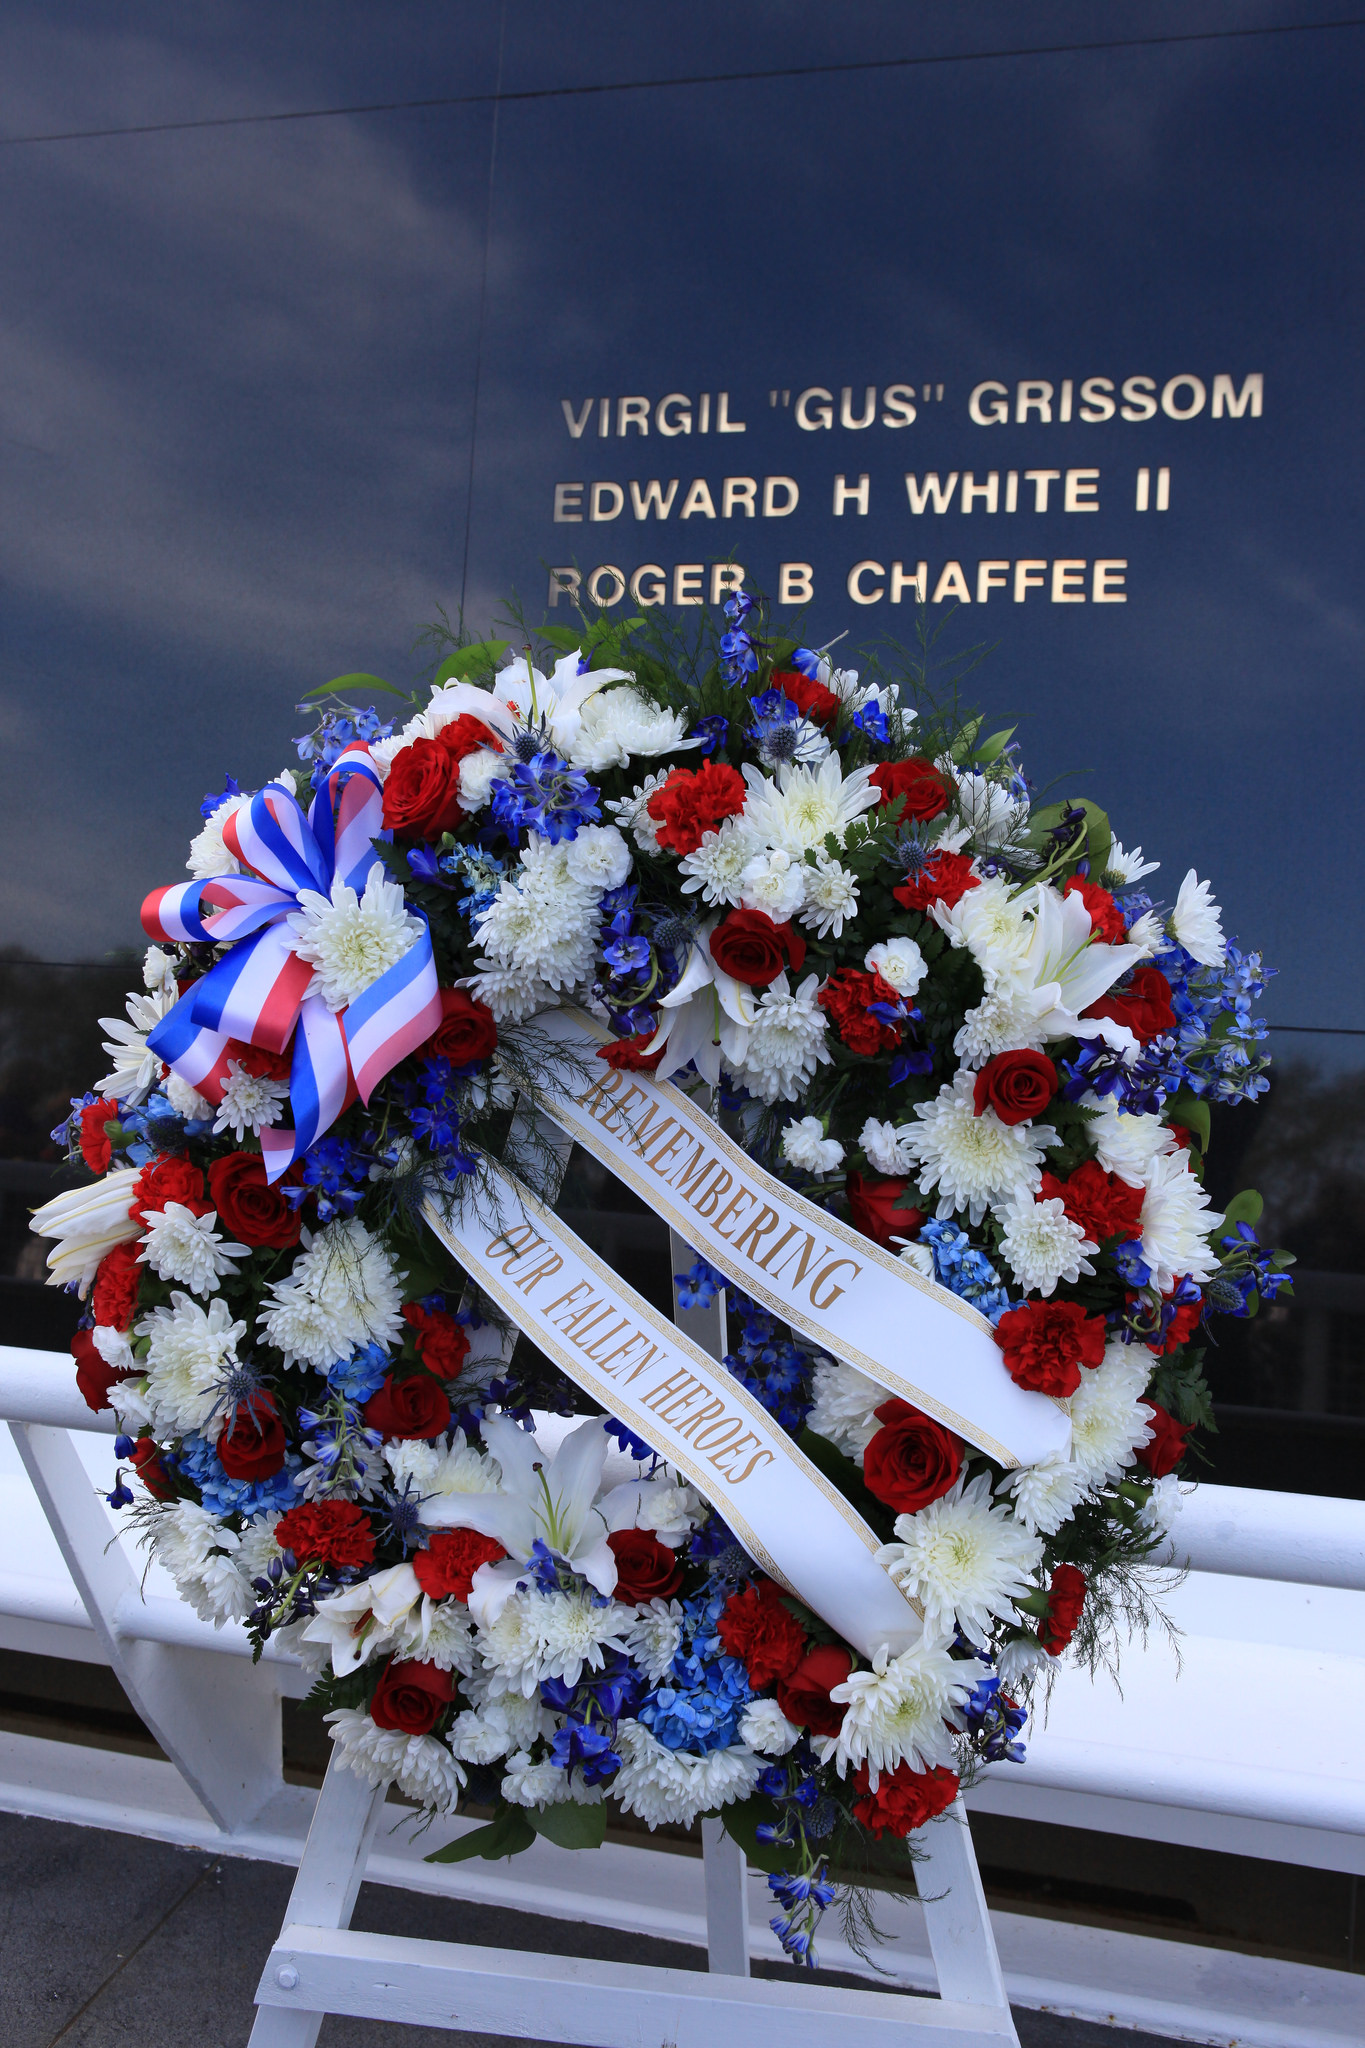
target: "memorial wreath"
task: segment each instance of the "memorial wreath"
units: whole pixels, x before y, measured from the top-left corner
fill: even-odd
[[[1028,1696],[1068,1643],[1093,1659],[1143,1612],[1193,1430],[1210,1420],[1201,1360],[1211,1314],[1248,1315],[1285,1288],[1287,1259],[1260,1248],[1254,1195],[1216,1214],[1201,1182],[1211,1109],[1264,1091],[1261,957],[1226,943],[1209,889],[1191,870],[1168,906],[1090,800],[1034,804],[1010,736],[927,701],[924,659],[892,680],[796,645],[732,579],[724,617],[688,636],[654,618],[539,629],[542,647],[452,643],[426,699],[390,722],[350,701],[389,687],[362,675],[328,685],[294,767],[260,790],[209,796],[182,882],[147,897],[145,988],[108,1027],[113,1069],[55,1134],[99,1178],[39,1211],[53,1279],[81,1295],[76,1374],[88,1404],[117,1414],[115,1490],[198,1615],[286,1645],[313,1670],[342,1761],[434,1812],[493,1811],[446,1854],[600,1842],[611,1799],[652,1828],[718,1813],[770,1876],[782,1944],[799,1960],[858,1844],[919,1829],[982,1763],[1019,1758]],[[696,1253],[677,1283],[683,1308],[725,1300],[730,1349],[719,1363],[640,1296],[553,1212],[570,1142],[645,1201]]]

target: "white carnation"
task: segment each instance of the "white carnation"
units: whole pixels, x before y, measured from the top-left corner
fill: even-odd
[[[836,1140],[826,1137],[823,1123],[818,1117],[810,1116],[789,1122],[782,1132],[781,1145],[783,1157],[796,1168],[816,1174],[824,1174],[836,1170],[844,1158],[843,1145]]]
[[[915,1130],[913,1125],[896,1126],[889,1121],[882,1121],[869,1117],[860,1133],[859,1144],[873,1167],[879,1174],[895,1177],[908,1175],[917,1164],[917,1154],[905,1140]]]
[[[789,921],[805,900],[807,870],[804,864],[779,847],[755,855],[745,866],[741,879],[741,903],[743,907],[760,911],[779,924]]]
[[[464,757],[460,762],[458,792],[461,809],[470,816],[482,809],[489,800],[495,782],[508,779],[509,763],[507,755],[489,748],[481,748]]]
[[[628,1653],[633,1663],[640,1667],[652,1684],[658,1684],[669,1671],[681,1643],[683,1609],[677,1601],[667,1602],[655,1597],[631,1624],[626,1637]]]
[[[214,1106],[195,1089],[172,1070],[164,1080],[164,1091],[173,1110],[187,1121],[212,1121],[215,1115]]]
[[[887,984],[908,1001],[916,994],[927,972],[927,964],[920,948],[914,940],[906,937],[896,937],[872,946],[864,956],[864,969],[879,974]]]
[[[529,1808],[541,1808],[568,1801],[571,1795],[568,1773],[551,1761],[533,1762],[528,1751],[519,1751],[508,1759],[509,1767],[501,1782],[502,1797],[511,1804]]]
[[[568,873],[577,882],[600,893],[618,888],[625,882],[631,871],[631,856],[628,844],[615,826],[588,825],[580,827],[575,837],[566,843],[565,854]]]
[[[1074,1284],[1082,1274],[1092,1275],[1095,1269],[1084,1253],[1096,1251],[1098,1246],[1086,1237],[1083,1227],[1069,1217],[1059,1197],[1038,1201],[1023,1193],[996,1214],[1004,1226],[1000,1251],[1023,1290],[1050,1296],[1061,1279]]]
[[[807,1426],[860,1463],[867,1445],[882,1427],[874,1411],[887,1400],[886,1390],[849,1365],[823,1358],[816,1363],[812,1378],[813,1403]]]
[[[759,1698],[750,1702],[741,1716],[739,1727],[742,1739],[749,1748],[764,1756],[779,1756],[787,1754],[800,1738],[801,1730],[787,1719],[775,1699]]]
[[[191,876],[199,880],[240,873],[240,865],[224,844],[223,829],[228,820],[251,801],[249,793],[225,797],[209,816],[201,830],[192,841],[186,866]]]
[[[1088,1486],[1084,1469],[1064,1457],[1055,1455],[1041,1463],[1021,1468],[1007,1475],[997,1486],[996,1493],[1012,1495],[1014,1515],[1026,1529],[1037,1535],[1052,1535],[1070,1518]]]
[[[587,699],[582,709],[581,721],[569,755],[571,766],[588,773],[629,765],[632,760],[655,757],[697,744],[686,739],[688,721],[684,714],[662,707],[631,686],[599,691]]]

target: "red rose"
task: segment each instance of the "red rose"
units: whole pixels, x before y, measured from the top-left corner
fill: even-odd
[[[916,1773],[903,1761],[891,1772],[881,1771],[877,1793],[869,1792],[869,1765],[860,1764],[854,1779],[854,1790],[860,1795],[853,1807],[855,1818],[874,1835],[904,1838],[950,1807],[958,1794],[959,1780],[956,1774],[939,1765],[927,1772]]]
[[[109,1390],[112,1385],[134,1376],[134,1368],[112,1368],[98,1352],[90,1329],[79,1329],[72,1338],[70,1346],[76,1365],[77,1386],[88,1407],[97,1413],[110,1407]]]
[[[175,1498],[174,1489],[161,1457],[159,1448],[153,1439],[144,1437],[135,1441],[130,1455],[131,1461],[148,1493],[156,1500],[169,1500]]]
[[[420,1372],[398,1382],[389,1374],[363,1408],[366,1425],[386,1440],[430,1439],[446,1430],[451,1422],[449,1401],[439,1382],[427,1372]]]
[[[189,1208],[196,1215],[204,1215],[210,1205],[204,1200],[204,1178],[201,1170],[183,1155],[160,1155],[145,1165],[133,1187],[129,1215],[144,1220],[152,1213],[163,1211],[170,1202]]]
[[[1136,1459],[1154,1479],[1166,1476],[1178,1465],[1184,1453],[1194,1426],[1180,1423],[1158,1402],[1145,1397],[1141,1405],[1152,1411],[1151,1439],[1137,1449]]]
[[[1100,941],[1109,944],[1120,944],[1126,942],[1127,928],[1123,915],[1112,894],[1101,886],[1077,875],[1073,875],[1065,882],[1063,895],[1079,894],[1090,917],[1092,941]]]
[[[126,1242],[113,1247],[100,1263],[94,1281],[91,1302],[96,1324],[125,1330],[130,1326],[136,1313],[140,1282],[144,1269],[139,1262],[139,1246],[134,1242]]]
[[[1126,1240],[1139,1236],[1144,1193],[1141,1187],[1133,1188],[1114,1174],[1106,1172],[1096,1160],[1086,1161],[1064,1180],[1049,1172],[1043,1174],[1038,1199],[1061,1199],[1067,1216],[1084,1230],[1087,1237],[1098,1244],[1115,1236]]]
[[[469,1352],[470,1343],[466,1330],[453,1315],[443,1311],[428,1311],[419,1304],[411,1302],[402,1308],[403,1319],[414,1329],[414,1348],[428,1371],[445,1380],[457,1377]]]
[[[1126,987],[1117,991],[1111,991],[1080,1014],[1085,1018],[1107,1019],[1127,1026],[1141,1044],[1174,1029],[1175,1019],[1169,982],[1158,969],[1148,966],[1135,969]]]
[[[659,845],[681,857],[695,851],[708,831],[716,830],[726,817],[739,813],[744,808],[747,792],[742,776],[726,763],[707,762],[699,771],[675,769],[664,784],[648,799],[647,813],[656,826]]]
[[[435,1532],[428,1538],[428,1547],[417,1551],[412,1560],[415,1573],[424,1593],[435,1599],[453,1597],[468,1601],[474,1573],[483,1565],[499,1562],[509,1554],[499,1542],[472,1529],[455,1529]]]
[[[794,670],[773,673],[772,683],[787,699],[796,705],[802,716],[819,725],[825,725],[839,713],[841,699],[835,693],[817,681]]]
[[[287,1511],[275,1525],[275,1540],[281,1550],[290,1550],[298,1560],[344,1568],[360,1569],[374,1561],[375,1536],[365,1511],[355,1503],[343,1501],[306,1502]]]
[[[102,1100],[96,1103],[84,1105],[80,1112],[80,1150],[85,1164],[94,1173],[103,1174],[109,1166],[112,1158],[112,1148],[105,1131],[105,1125],[119,1116],[118,1105],[115,1100]]]
[[[222,1432],[216,1446],[218,1458],[228,1476],[236,1480],[255,1481],[272,1477],[284,1468],[287,1436],[276,1402],[268,1391],[261,1390],[239,1404],[230,1427]]]
[[[980,886],[980,879],[973,871],[970,858],[959,853],[943,852],[932,855],[917,875],[892,890],[895,901],[912,910],[926,912],[938,901],[951,909],[969,889]]]
[[[280,1187],[268,1184],[263,1158],[256,1153],[236,1152],[214,1161],[208,1169],[209,1196],[227,1236],[253,1247],[287,1248],[298,1242],[300,1234],[299,1214],[291,1209]]]
[[[615,1070],[652,1072],[656,1070],[666,1048],[662,1045],[655,1051],[649,1051],[656,1033],[644,1032],[634,1036],[613,1041],[598,1049],[596,1056]]]
[[[416,1056],[423,1059],[444,1058],[457,1067],[488,1058],[496,1047],[498,1036],[497,1026],[491,1009],[464,990],[443,988],[439,991],[442,1010],[442,1020],[431,1037],[418,1048]]]
[[[834,1703],[829,1696],[833,1688],[847,1680],[853,1665],[852,1655],[845,1649],[835,1644],[816,1644],[810,1649],[787,1678],[779,1680],[777,1687],[778,1704],[788,1720],[814,1734],[838,1736],[847,1706]]]
[[[974,1108],[978,1118],[989,1106],[1003,1124],[1014,1125],[1040,1115],[1058,1090],[1059,1078],[1052,1062],[1039,1051],[1017,1050],[998,1054],[990,1059],[976,1076],[974,1086]]]
[[[1097,1366],[1102,1360],[1107,1332],[1103,1318],[1088,1316],[1079,1303],[1037,1300],[1006,1312],[1000,1319],[995,1332],[1008,1372],[1021,1387],[1059,1397],[1069,1397],[1080,1385],[1082,1366]]]
[[[795,972],[803,966],[806,949],[805,942],[789,922],[778,926],[765,912],[749,909],[731,910],[713,932],[709,942],[713,958],[722,971],[751,987],[767,986],[789,964]]]
[[[926,1220],[926,1214],[914,1207],[902,1205],[901,1198],[911,1183],[906,1177],[874,1178],[850,1172],[845,1183],[850,1219],[856,1229],[884,1248],[888,1248],[892,1236],[913,1238]]]
[[[905,799],[900,814],[901,821],[934,819],[947,809],[950,796],[949,783],[931,761],[920,756],[902,761],[881,764],[873,769],[870,779],[880,792],[879,808],[886,808],[900,798]]]
[[[718,1621],[718,1632],[726,1652],[744,1662],[751,1686],[758,1690],[793,1673],[806,1651],[805,1633],[783,1604],[781,1590],[772,1580],[755,1581],[728,1600]]]
[[[1085,1576],[1075,1567],[1064,1563],[1055,1567],[1050,1582],[1048,1612],[1038,1631],[1039,1642],[1049,1655],[1056,1657],[1071,1641],[1082,1613],[1087,1591]]]
[[[377,1726],[413,1736],[429,1733],[455,1696],[455,1675],[427,1661],[393,1660],[385,1666],[369,1706],[370,1716]]]
[[[607,1541],[617,1560],[618,1576],[614,1598],[626,1604],[636,1604],[656,1598],[668,1599],[681,1587],[684,1575],[682,1562],[678,1554],[664,1545],[653,1531],[633,1529],[609,1533]]]
[[[383,791],[383,823],[401,838],[429,840],[455,828],[463,815],[459,799],[459,759],[453,751],[434,741],[419,737],[395,756]]]
[[[883,1426],[865,1449],[863,1479],[874,1496],[899,1512],[914,1513],[949,1491],[957,1480],[962,1464],[962,1443],[955,1434],[902,1399],[892,1397],[874,1411]]]
[[[229,1039],[224,1049],[226,1059],[240,1067],[242,1073],[256,1079],[268,1079],[280,1082],[289,1082],[292,1070],[292,1052],[274,1051],[266,1047],[235,1039]]]
[[[887,984],[878,973],[855,969],[845,969],[831,975],[817,996],[817,1002],[830,1016],[841,1040],[860,1056],[869,1057],[882,1050],[888,1050],[900,1044],[901,1028],[871,1014],[869,1007],[874,1002],[896,1006],[899,1001],[896,991]]]

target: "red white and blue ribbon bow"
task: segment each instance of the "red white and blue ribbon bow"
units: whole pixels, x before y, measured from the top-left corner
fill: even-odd
[[[274,1182],[332,1125],[357,1094],[365,1103],[384,1075],[433,1033],[442,1015],[430,935],[426,929],[401,958],[342,1010],[334,1013],[320,995],[306,993],[314,968],[292,951],[287,917],[298,909],[302,890],[329,896],[336,877],[361,894],[378,859],[372,843],[382,824],[382,788],[367,746],[358,742],[341,753],[306,816],[290,789],[268,784],[223,824],[224,843],[246,871],[152,891],[141,908],[142,927],[155,940],[231,943],[232,947],[148,1035],[148,1045],[179,1077],[216,1105],[223,1098],[234,1039],[282,1055],[293,1043],[289,1093],[294,1125],[263,1128],[260,1134],[268,1180]]]

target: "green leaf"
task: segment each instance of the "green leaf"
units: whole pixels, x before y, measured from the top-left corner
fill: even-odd
[[[446,658],[438,667],[433,678],[433,686],[437,687],[448,681],[463,681],[484,669],[494,667],[511,645],[508,641],[488,640],[460,648]]]
[[[1090,860],[1092,878],[1098,881],[1108,860],[1112,844],[1112,833],[1107,814],[1089,799],[1079,798],[1059,802],[1033,810],[1030,817],[1028,836],[1030,843],[1039,848],[1044,844],[1049,830],[1059,824],[1066,810],[1084,810],[1086,822],[1085,837],[1073,849],[1072,858],[1086,856]]]
[[[508,1806],[502,1809],[491,1822],[427,1855],[424,1860],[429,1862],[452,1863],[478,1858],[496,1860],[514,1855],[531,1846],[536,1838],[536,1831],[524,1810]]]
[[[407,694],[378,677],[365,672],[353,672],[333,679],[328,683],[305,694],[305,702],[335,694],[380,692],[407,700]]]
[[[557,648],[562,652],[573,652],[581,646],[583,639],[582,630],[556,625],[545,625],[536,629],[536,637]]]
[[[1225,1213],[1225,1228],[1230,1231],[1242,1222],[1254,1228],[1260,1220],[1264,1206],[1263,1198],[1257,1191],[1249,1189],[1240,1192],[1229,1201]]]
[[[572,1801],[566,1801],[542,1810],[530,1810],[529,1817],[536,1832],[561,1848],[572,1850],[599,1847],[604,1838],[607,1815],[606,1804],[582,1805]]]
[[[758,1795],[746,1800],[727,1803],[720,1815],[725,1831],[744,1849],[747,1862],[756,1868],[770,1874],[780,1872],[789,1865],[792,1851],[761,1840],[756,1836],[759,1823],[778,1825],[779,1813],[773,1802]]]
[[[989,737],[976,751],[975,760],[983,766],[993,763],[1003,752],[1013,735],[1015,728],[1011,727],[1000,731]]]
[[[1201,1152],[1207,1152],[1211,1134],[1211,1117],[1209,1104],[1187,1088],[1182,1088],[1165,1105],[1165,1120],[1185,1127],[1195,1134]]]

